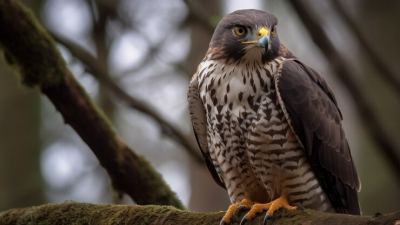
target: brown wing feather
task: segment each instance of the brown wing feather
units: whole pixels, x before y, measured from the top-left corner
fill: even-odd
[[[220,178],[212,162],[212,160],[210,154],[207,153],[202,150],[201,151],[202,154],[207,167],[213,178],[216,183],[223,188],[226,189],[225,185],[221,179]],[[194,128],[194,135],[195,133],[196,140],[201,150],[201,146],[196,132]]]
[[[278,95],[288,115],[292,128],[302,143],[307,153],[308,159],[322,187],[327,194],[336,212],[341,213],[360,214],[360,209],[357,194],[361,186],[352,158],[349,146],[341,124],[342,116],[337,104],[334,96],[331,90],[323,78],[311,68],[297,60],[288,60],[283,63],[281,76],[278,77],[276,81]]]
[[[223,182],[220,178],[214,166],[210,155],[208,151],[207,140],[207,124],[205,110],[201,99],[199,93],[198,89],[198,85],[197,74],[195,74],[192,79],[189,86],[188,93],[189,111],[196,139],[204,159],[207,166],[213,178],[218,185],[226,189],[226,188]]]

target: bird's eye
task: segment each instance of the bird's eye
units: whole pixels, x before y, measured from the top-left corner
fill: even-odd
[[[235,27],[234,30],[235,35],[240,36],[242,36],[246,34],[246,29],[243,27],[242,27],[238,26],[240,27]]]
[[[276,28],[274,27],[272,27],[271,32],[272,35],[275,35],[276,33]]]

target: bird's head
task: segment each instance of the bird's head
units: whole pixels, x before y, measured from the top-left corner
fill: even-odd
[[[210,45],[210,50],[214,49],[220,51],[217,57],[222,57],[228,60],[241,60],[244,56],[248,59],[254,58],[258,60],[257,58],[263,62],[270,61],[279,55],[280,45],[276,27],[278,21],[275,16],[264,11],[252,9],[246,10],[239,10],[229,14],[222,19],[218,25],[213,35]]]

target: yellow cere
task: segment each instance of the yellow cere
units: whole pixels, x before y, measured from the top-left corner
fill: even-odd
[[[244,41],[241,43],[246,44],[256,44],[258,39],[262,38],[265,35],[269,36],[269,31],[264,27],[263,27],[259,29],[257,33],[257,40],[249,41]],[[276,28],[274,28],[271,33],[274,35],[275,29]]]
[[[269,31],[265,28],[263,27],[259,29],[257,35],[258,33],[257,38],[258,39],[259,39],[265,35],[269,36]]]

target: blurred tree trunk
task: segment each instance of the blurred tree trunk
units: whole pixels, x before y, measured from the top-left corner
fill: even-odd
[[[108,62],[109,54],[109,44],[107,41],[107,23],[109,19],[110,13],[114,12],[119,1],[101,1],[87,0],[91,8],[91,16],[93,20],[93,28],[92,37],[96,52],[96,58],[100,65],[103,65],[103,69],[109,74],[109,66]],[[116,106],[111,96],[110,90],[104,82],[99,82],[99,92],[97,97],[99,106],[105,114],[112,124],[115,124],[115,118]],[[117,195],[112,195],[113,199],[113,203],[119,204],[122,203],[122,198]],[[95,169],[98,176],[108,176],[104,173],[102,173],[103,168],[99,165]],[[111,191],[107,184],[103,189],[105,191]],[[105,196],[109,193],[104,193]],[[108,78],[112,79],[111,77]]]
[[[17,76],[12,75],[11,70],[0,61],[0,191],[0,210],[16,207],[23,207],[45,203],[44,192],[44,183],[41,175],[40,166],[41,143],[40,132],[40,100],[38,92],[21,91],[22,87],[17,82]],[[37,15],[40,10],[43,2],[39,0],[34,1],[28,0],[23,0]]]
[[[213,32],[211,28],[211,20],[212,18],[221,14],[221,7],[222,3],[220,1],[208,0],[203,1],[186,1],[191,5],[190,10],[197,10],[198,14],[204,15],[203,19],[208,17],[209,21],[199,21],[192,17],[189,11],[188,21],[186,22],[190,23],[191,31],[191,49],[187,60],[186,71],[192,72],[188,75],[190,76],[194,74],[198,65],[204,57],[208,48]],[[229,205],[229,201],[227,192],[215,183],[205,164],[201,164],[193,162],[190,167],[190,173],[192,192],[189,205],[189,209],[196,211],[209,211],[226,210]],[[209,22],[210,27],[208,25],[203,22]]]
[[[40,110],[40,100],[37,92],[28,91],[21,91],[22,87],[18,86],[17,77],[10,74],[11,72],[4,64],[0,63],[0,191],[0,210],[17,207],[21,207],[40,204],[44,203],[43,190],[43,182],[40,171],[40,134],[39,130]]]
[[[354,14],[356,23],[378,57],[382,59],[391,70],[398,75],[396,79],[400,79],[400,64],[398,63],[400,54],[400,48],[398,44],[394,44],[400,39],[400,30],[397,25],[400,20],[399,10],[400,6],[399,1],[358,1],[358,7],[359,13]],[[378,146],[371,143],[371,139],[368,134],[364,134],[361,138],[363,150],[363,159],[361,163],[360,169],[363,174],[367,174],[371,179],[362,179],[363,183],[363,188],[359,195],[362,206],[363,212],[367,213],[374,213],[377,208],[382,212],[389,212],[400,208],[400,183],[395,171],[389,166],[383,153]],[[360,79],[366,94],[377,110],[379,118],[387,133],[397,146],[400,146],[400,139],[398,138],[400,130],[400,121],[398,118],[400,110],[399,97],[381,77],[377,70],[369,65],[369,61],[361,61],[362,65],[363,75]],[[369,32],[372,30],[378,30],[381,29],[385,32]],[[397,157],[400,158],[400,151],[397,151]],[[364,57],[360,52],[359,57]],[[381,25],[386,23],[386,27]]]
[[[190,28],[191,34],[190,38],[191,42],[191,49],[185,65],[190,77],[194,74],[196,70],[198,65],[204,57],[208,49],[208,46],[211,39],[213,33],[213,29],[211,27],[212,23],[212,19],[216,16],[220,16],[221,12],[222,2],[220,1],[207,0],[201,1],[192,1],[186,0],[188,6],[189,4],[189,13],[187,21],[188,25]],[[193,15],[194,13],[202,15],[202,19],[208,19],[203,21],[199,21],[197,17]],[[192,11],[196,10],[196,12]]]
[[[108,64],[109,51],[108,47],[109,43],[107,43],[107,32],[106,30],[107,22],[111,13],[115,11],[115,8],[118,4],[119,1],[115,1],[111,3],[104,1],[92,1],[92,12],[91,10],[93,21],[93,31],[92,36],[95,46],[97,59],[100,64],[103,65],[108,74],[109,65]],[[115,105],[111,98],[109,90],[107,87],[107,85],[100,81],[99,86],[99,106],[105,113],[112,123],[114,124]],[[99,12],[96,18],[95,11]],[[110,5],[115,6],[110,8]]]

